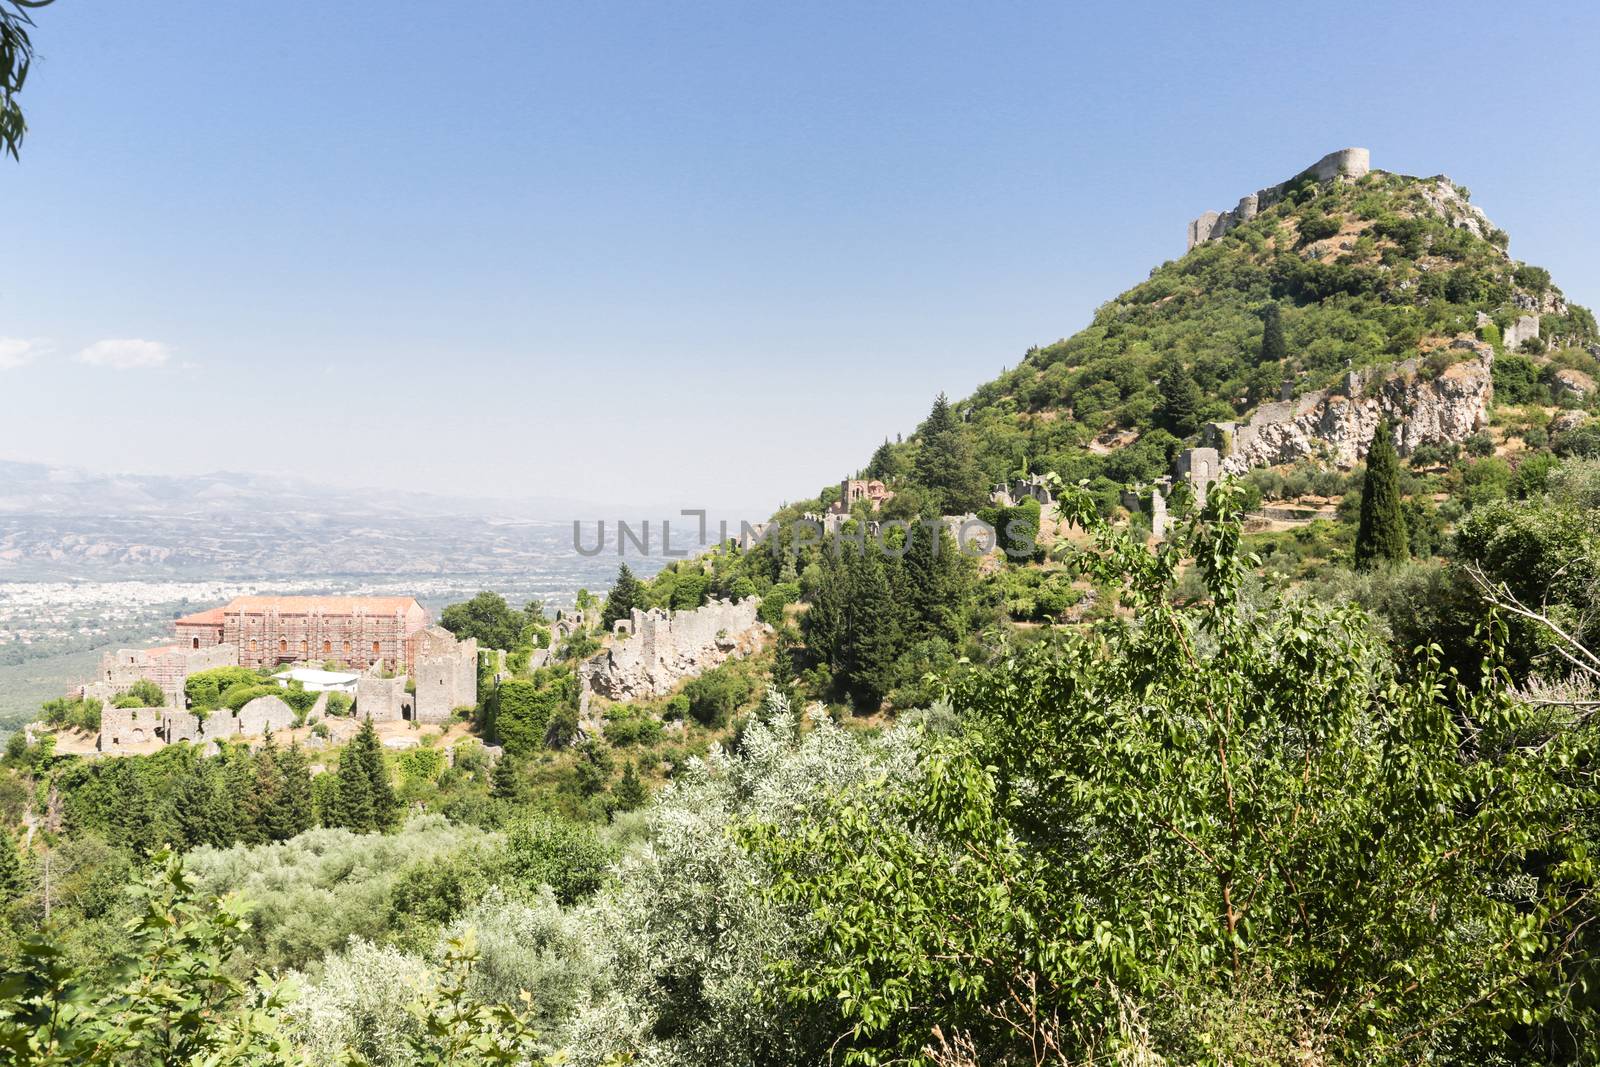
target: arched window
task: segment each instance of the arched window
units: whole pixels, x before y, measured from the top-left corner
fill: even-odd
[[[332,650],[332,646],[331,641],[326,640],[323,642],[322,651],[326,654],[331,654]]]
[[[374,641],[372,644],[372,652],[374,656],[380,655],[380,642]]]
[[[351,643],[347,640],[342,643],[343,652],[347,657],[351,650]]]
[[[279,653],[287,653],[288,649],[288,643],[286,639],[280,639],[279,646]]]
[[[200,642],[198,637],[194,637],[192,640],[192,648],[197,650],[200,646]]]
[[[257,651],[258,647],[258,643],[257,639],[252,638],[249,643],[249,647],[251,652]]]

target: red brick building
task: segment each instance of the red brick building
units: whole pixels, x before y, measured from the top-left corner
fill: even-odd
[[[413,644],[410,639],[429,625],[429,616],[413,597],[399,596],[241,596],[222,606],[177,619],[175,625],[179,646],[193,650],[227,643],[237,647],[239,665],[254,668],[298,661],[337,661],[359,672],[380,661],[389,669],[410,669]]]

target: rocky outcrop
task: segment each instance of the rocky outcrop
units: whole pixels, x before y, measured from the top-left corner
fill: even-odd
[[[1429,208],[1454,228],[1466,230],[1478,238],[1488,240],[1497,229],[1482,210],[1467,200],[1448,177],[1440,176],[1431,180],[1420,183],[1419,187],[1422,198]]]
[[[1553,374],[1553,382],[1558,397],[1583,402],[1595,392],[1596,384],[1592,376],[1580,370],[1564,367]]]
[[[1365,456],[1380,420],[1391,420],[1397,449],[1407,455],[1423,444],[1460,443],[1487,424],[1487,409],[1493,395],[1492,375],[1493,348],[1485,343],[1460,338],[1453,346],[1470,351],[1470,358],[1454,364],[1432,379],[1419,375],[1413,360],[1385,374],[1350,374],[1342,390],[1311,393],[1292,402],[1262,406],[1247,423],[1233,431],[1230,451],[1220,466],[1224,473],[1239,474],[1253,468],[1290,463],[1303,459],[1327,460],[1343,467],[1353,466]]]
[[[737,602],[715,600],[693,611],[670,612],[664,609],[634,610],[629,621],[618,623],[616,641],[581,666],[580,675],[584,695],[590,690],[615,701],[664,695],[684,680],[758,647],[769,627],[757,620],[758,599],[750,598]]]

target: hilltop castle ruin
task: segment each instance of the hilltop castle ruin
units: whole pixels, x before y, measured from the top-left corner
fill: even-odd
[[[1191,250],[1199,244],[1221,237],[1233,228],[1254,218],[1262,210],[1281,200],[1298,183],[1305,180],[1320,182],[1338,178],[1354,180],[1370,172],[1370,151],[1365,148],[1345,148],[1328,154],[1289,180],[1244,196],[1233,209],[1221,212],[1207,211],[1189,223],[1187,230],[1187,249]]]

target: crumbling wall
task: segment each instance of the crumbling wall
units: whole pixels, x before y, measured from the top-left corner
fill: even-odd
[[[128,690],[139,680],[150,681],[162,689],[168,705],[180,707],[184,706],[184,683],[190,674],[209,669],[237,664],[237,649],[229,643],[193,649],[175,645],[144,649],[121,649],[103,654],[94,693],[97,698],[107,701]]]
[[[683,680],[720,664],[753,644],[754,635],[767,629],[757,618],[758,599],[749,598],[738,602],[715,600],[693,611],[670,612],[664,609],[634,610],[631,618],[632,636],[611,645],[581,666],[580,677],[583,687],[615,700],[664,695]]]
[[[478,648],[476,640],[459,641],[447,630],[434,625],[412,637],[412,660],[415,665],[413,677],[415,682],[414,707],[416,721],[433,723],[449,721],[457,707],[472,707],[476,705]]]
[[[1370,171],[1370,151],[1364,148],[1346,148],[1328,154],[1289,180],[1243,197],[1235,208],[1224,212],[1209,211],[1190,222],[1187,228],[1187,248],[1192,249],[1197,245],[1222,236],[1232,229],[1256,217],[1259,212],[1278,202],[1295,182],[1307,177],[1319,183],[1340,177],[1354,179],[1362,177]]]
[[[375,663],[358,677],[355,712],[357,717],[370,719],[375,722],[398,721],[405,718],[405,711],[410,704],[405,688],[405,676],[384,677],[382,663]]]
[[[247,737],[260,736],[269,730],[278,733],[293,727],[295,716],[293,709],[279,697],[267,695],[255,698],[241,707],[236,717],[239,735]]]

